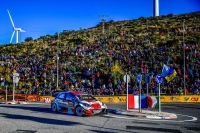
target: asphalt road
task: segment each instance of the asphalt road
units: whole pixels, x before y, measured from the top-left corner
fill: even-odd
[[[165,112],[173,113],[178,114],[178,120],[151,120],[141,119],[125,116],[126,117],[119,116],[122,118],[114,118],[102,115],[98,115],[87,117],[78,117],[78,116],[52,112],[50,108],[50,104],[34,104],[30,104],[18,105],[10,105],[0,104],[0,133],[97,133],[132,133],[166,133],[170,132],[179,133],[183,132],[184,133],[196,133],[200,132],[200,112],[200,104],[196,103],[190,103],[162,104],[161,109]],[[126,104],[107,104],[109,109],[126,109]]]

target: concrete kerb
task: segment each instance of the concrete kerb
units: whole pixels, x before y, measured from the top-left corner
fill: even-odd
[[[11,101],[7,101],[8,102],[6,103],[6,101],[1,101],[0,100],[0,104],[46,104],[50,104],[52,102],[45,103],[47,102],[33,101],[14,101],[16,102]]]
[[[147,110],[142,110],[141,114],[138,110],[134,109],[130,109],[132,110],[113,110],[108,113],[112,113],[117,115],[121,115],[140,118],[156,119],[176,119],[177,117],[177,115],[172,113],[162,112],[153,111]]]
[[[7,101],[3,101],[1,102],[0,103],[1,104],[28,104],[30,102],[20,101],[9,101],[5,102]]]

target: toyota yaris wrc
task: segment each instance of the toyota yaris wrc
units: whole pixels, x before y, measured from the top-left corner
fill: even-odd
[[[60,111],[64,112],[68,114],[75,114],[79,116],[87,116],[100,113],[106,113],[107,111],[107,106],[103,103],[102,102],[95,99],[92,95],[81,92],[76,92],[72,91],[74,92],[60,92],[51,103],[51,109],[54,111]]]

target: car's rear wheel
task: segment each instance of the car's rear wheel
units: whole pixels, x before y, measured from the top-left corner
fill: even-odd
[[[57,112],[57,107],[56,103],[52,103],[51,107],[52,111]]]
[[[81,106],[77,106],[76,109],[76,115],[81,116],[83,116],[83,110]]]

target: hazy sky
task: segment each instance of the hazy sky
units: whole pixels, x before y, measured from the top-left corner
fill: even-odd
[[[7,9],[9,10],[13,20],[16,28],[21,28],[27,32],[21,34],[21,38],[19,35],[19,42],[24,40],[27,37],[31,37],[35,39],[39,38],[40,36],[44,36],[48,34],[52,35],[58,32],[65,30],[77,30],[96,26],[101,20],[100,15],[108,15],[105,19],[107,21],[112,20],[116,21],[121,20],[127,20],[136,19],[142,16],[145,17],[149,17],[153,15],[153,0],[0,0],[0,38],[0,44],[9,44],[10,40],[13,30],[12,24],[8,15]],[[160,15],[167,15],[173,13],[174,15],[199,11],[200,11],[200,0],[159,0],[160,10]],[[15,35],[12,42],[15,43],[16,41]]]

